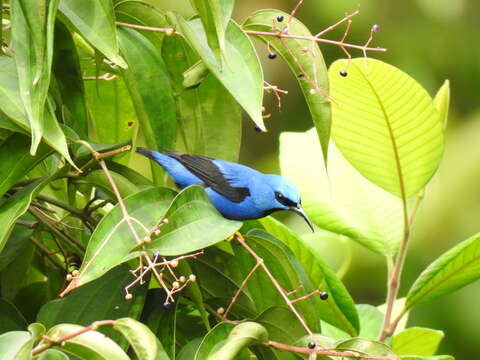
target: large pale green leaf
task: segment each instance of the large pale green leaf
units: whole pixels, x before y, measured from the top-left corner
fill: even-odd
[[[284,38],[279,41],[275,41],[270,44],[271,49],[285,60],[298,81],[307,103],[320,140],[325,163],[327,159],[331,125],[331,112],[330,101],[323,95],[329,91],[328,73],[326,65],[318,44],[307,40],[291,39]],[[289,21],[289,33],[302,36],[312,36],[309,29],[301,22],[295,18],[290,19],[290,15],[279,10],[265,9],[254,12],[241,27],[247,30],[252,30],[273,32],[272,26],[277,16],[282,16]],[[271,36],[261,36],[253,35],[265,42],[273,40]],[[280,30],[287,26],[287,20],[283,23],[277,23],[275,24]],[[305,48],[309,49],[310,54],[303,54]],[[317,88],[323,90],[323,93],[317,90]],[[312,89],[317,91],[310,92]],[[314,52],[315,56],[311,56]]]
[[[268,336],[267,332],[264,327],[257,323],[251,322],[245,322],[235,326],[229,323],[221,323],[216,326],[206,335],[196,353],[195,360],[231,360],[236,359],[240,360],[249,359],[248,353],[244,349],[251,345],[267,340]]]
[[[418,327],[412,327],[396,334],[392,340],[392,348],[398,355],[413,355],[411,354],[426,356],[434,355],[436,352],[440,343],[444,336],[442,331]]]
[[[55,349],[47,349],[46,351],[42,352],[38,358],[38,360],[69,360],[69,358],[67,355],[60,351]]]
[[[91,44],[113,62],[123,68],[128,66],[119,53],[115,23],[115,17],[112,2],[111,0],[100,0],[87,3],[83,0],[60,0],[59,9],[76,28],[81,35]]]
[[[183,85],[184,78],[182,74],[195,64],[204,64],[201,62],[197,62],[199,58],[182,38],[176,37],[169,37],[164,40],[162,52],[172,79],[172,85],[176,94],[176,100],[180,126],[177,143],[182,143],[184,152],[233,161],[238,161],[241,138],[241,113],[239,105],[219,81],[210,73],[203,78],[199,86],[185,89]]]
[[[123,217],[120,207],[117,205],[103,218],[96,228],[89,241],[85,256],[80,269],[79,274],[70,284],[69,288],[72,290],[76,287],[83,285],[103,275],[110,269],[124,262],[131,249],[137,244],[126,222],[122,221]],[[137,193],[125,199],[124,202],[130,216],[141,222],[149,229],[163,219],[168,208],[175,194],[175,191],[164,188],[151,188]],[[134,222],[134,226],[141,239],[145,236],[145,232],[140,225]]]
[[[29,357],[22,356],[21,353],[24,347],[29,345],[31,340],[31,336],[29,332],[25,331],[12,331],[0,335],[0,360],[29,360]]]
[[[280,164],[283,175],[293,181],[298,187],[302,195],[302,206],[312,220],[317,226],[335,233],[347,236],[374,251],[383,254],[393,254],[397,251],[401,240],[403,228],[402,207],[401,200],[370,182],[358,173],[343,156],[334,143],[330,144],[328,168],[328,173],[323,165],[321,149],[314,129],[304,133],[282,133],[280,137]]]
[[[144,304],[145,296],[147,290],[145,286],[134,287],[130,291],[133,295],[133,299],[129,301],[125,301],[125,293],[124,288],[131,282],[132,278],[128,266],[124,265],[113,269],[100,278],[82,287],[61,299],[56,299],[48,302],[41,307],[36,317],[36,321],[43,324],[48,328],[63,323],[71,323],[86,326],[97,320],[113,320],[124,317],[136,319],[140,317],[140,313]],[[101,327],[99,331],[105,334],[117,342],[123,337],[110,327]]]
[[[347,77],[343,77],[338,73],[346,67],[346,60],[338,60],[331,65],[329,71],[331,94],[338,104],[332,104],[333,125],[331,133],[336,144],[352,165],[369,180],[393,194],[403,198],[408,198],[422,189],[434,174],[439,164],[443,151],[443,138],[442,121],[430,95],[415,80],[395,67],[374,59],[353,59],[349,64]]]
[[[247,233],[248,245],[263,259],[265,264],[278,282],[287,292],[297,290],[289,298],[294,299],[307,295],[315,289],[297,259],[288,247],[282,242],[273,236],[262,230],[254,229]],[[263,269],[259,268],[250,278],[245,287],[252,299],[258,312],[262,312],[273,306],[286,306],[285,301],[266,274]],[[304,300],[297,302],[295,306],[299,313],[313,332],[320,332],[320,319],[319,302],[321,301],[318,296],[311,296]],[[242,275],[242,281],[246,277],[255,265],[257,261],[241,246],[235,242],[232,244],[238,264],[238,267]]]
[[[225,38],[226,28],[230,19],[234,4],[234,0],[190,0],[198,12],[206,33],[207,41],[217,60],[222,63],[225,49]]]
[[[168,149],[173,147],[176,134],[176,112],[172,89],[165,65],[157,50],[143,35],[133,29],[118,29],[121,51],[129,66],[123,73],[126,85],[132,99],[133,103],[147,147],[154,150]],[[152,171],[157,185],[163,183],[161,168],[152,162]]]
[[[266,231],[285,243],[292,252],[303,267],[314,287],[318,288],[328,293],[328,300],[319,302],[318,309],[321,319],[335,326],[344,330],[352,336],[357,335],[359,330],[359,320],[353,300],[343,284],[337,277],[332,269],[325,263],[320,254],[299,236],[283,224],[271,217],[260,219],[260,222]]]
[[[19,94],[32,135],[31,153],[34,155],[43,136],[45,127],[50,126],[47,122],[55,121],[50,118],[45,118],[45,107],[50,80],[53,51],[54,24],[59,0],[50,1],[42,0],[12,0],[11,5],[12,39],[14,50],[14,56],[18,77]]]
[[[188,22],[179,15],[174,13],[167,13],[167,19],[180,31],[187,42],[200,56],[206,66],[217,78],[225,87],[248,114],[255,123],[260,129],[265,130],[262,115],[263,85],[263,72],[256,52],[249,38],[235,22],[230,21],[227,28],[225,36],[225,50],[226,64],[222,67],[207,44],[206,36],[200,19],[194,19]]]
[[[84,88],[84,84],[80,67],[80,62],[74,42],[71,33],[63,23],[57,22],[55,26],[55,43],[53,61],[53,73],[55,77],[62,103],[61,105],[64,123],[73,129],[80,137],[86,139],[88,132],[88,116]]]
[[[122,335],[126,338],[133,349],[139,360],[155,360],[157,353],[157,339],[148,327],[140,322],[130,318],[122,318],[115,321],[114,329],[122,333]]]
[[[414,306],[428,302],[442,295],[452,292],[477,280],[480,278],[480,234],[476,234],[470,238],[460,243],[442,255],[424,270],[412,286],[407,295],[405,309],[409,309]]]
[[[24,187],[24,188],[18,191],[4,202],[0,205],[0,222],[2,225],[0,228],[0,252],[4,246],[14,226],[17,219],[27,211],[34,196],[41,190],[48,180],[47,178],[41,178]]]
[[[12,58],[5,56],[0,56],[0,108],[11,120],[16,126],[29,132],[31,129],[20,95],[20,90],[18,84],[19,80],[15,66],[15,62]],[[45,121],[43,131],[43,135],[44,141],[61,154],[68,161],[72,163],[69,153],[65,136],[60,127],[50,106],[42,106],[45,112]]]
[[[22,179],[31,169],[53,152],[53,150],[45,144],[41,144],[37,151],[36,155],[32,156],[29,151],[30,147],[30,139],[22,134],[13,134],[0,144],[0,196],[10,189],[10,187]]]
[[[128,360],[130,359],[122,349],[114,341],[97,331],[88,331],[72,338],[62,343],[60,348],[73,355],[85,359],[112,360]],[[79,331],[83,329],[82,326],[71,324],[59,324],[50,329],[47,333],[46,336],[53,338],[59,338]],[[40,344],[46,343],[48,340],[41,340]]]
[[[162,227],[160,236],[147,244],[143,247],[151,252],[157,252],[166,256],[183,254],[205,248],[221,241],[225,239],[236,231],[241,227],[241,222],[226,219],[216,210],[202,187],[198,186],[192,186],[185,189],[177,195],[165,216],[170,222]]]

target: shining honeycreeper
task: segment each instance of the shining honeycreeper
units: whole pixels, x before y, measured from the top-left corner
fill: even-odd
[[[290,210],[302,216],[313,231],[313,225],[301,207],[300,192],[289,180],[279,175],[271,174],[265,174],[246,166],[237,163],[195,155],[183,154],[176,151],[166,150],[162,153],[139,147],[137,152],[157,162],[173,179],[176,185],[181,189],[194,184],[203,186],[210,199],[219,212],[226,218],[236,220],[258,219],[277,211]]]

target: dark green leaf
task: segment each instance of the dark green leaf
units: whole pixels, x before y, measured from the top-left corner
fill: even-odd
[[[290,39],[283,38],[278,41],[274,41],[270,45],[274,52],[279,54],[287,63],[298,81],[308,105],[320,142],[325,163],[327,158],[331,124],[331,114],[330,101],[324,95],[329,92],[328,71],[318,44],[308,40]],[[277,16],[282,16],[286,19],[289,19],[284,26],[289,28],[289,33],[304,36],[313,36],[306,26],[296,18],[290,19],[290,15],[278,10],[265,9],[257,11],[248,18],[242,26],[245,30],[252,30],[273,32],[272,25]],[[265,42],[272,40],[272,37],[262,36],[254,36]],[[308,48],[312,53],[301,55],[305,48]],[[299,73],[304,75],[298,78]],[[275,25],[281,27],[281,23]]]
[[[80,34],[91,44],[113,62],[123,68],[127,68],[127,65],[120,55],[117,43],[117,37],[115,23],[115,17],[113,7],[111,0],[101,0],[86,4],[84,0],[62,0],[59,5],[59,9],[77,29]]]
[[[194,68],[202,67],[203,62],[198,62],[198,57],[183,39],[175,37],[170,37],[165,39],[163,47],[163,55],[172,79],[172,82],[176,96],[177,109],[179,113],[180,128],[177,142],[183,144],[183,150],[187,153],[202,155],[232,161],[238,161],[241,138],[241,113],[239,105],[213,74],[208,74],[208,70],[203,66],[207,73],[200,74],[200,78],[195,78],[194,82],[202,81],[200,86],[190,89],[184,89],[184,81],[183,74],[191,68],[192,64],[200,64]]]
[[[269,340],[277,341],[283,343],[290,344],[294,343],[305,335],[305,330],[301,325],[291,310],[284,307],[275,306],[266,310],[257,317],[255,321],[263,326],[267,331]]]
[[[184,346],[182,348],[178,354],[177,358],[175,359],[180,360],[190,360],[194,359],[196,353],[202,341],[202,338],[195,338],[189,342]]]
[[[332,269],[328,266],[319,253],[299,236],[283,224],[271,217],[259,220],[265,230],[286,244],[296,257],[307,273],[313,286],[320,289],[328,293],[328,300],[318,302],[318,309],[321,319],[347,332],[352,336],[357,335],[359,330],[359,318],[352,298],[343,284]]]
[[[3,249],[0,253],[0,271],[1,271],[12,262],[15,261],[17,257],[23,253],[27,253],[24,251],[30,242],[29,238],[34,230],[25,226],[16,224],[14,227]],[[29,217],[27,221],[32,221]]]
[[[175,103],[169,79],[165,65],[157,50],[143,35],[133,29],[119,29],[120,48],[129,66],[123,73],[124,78],[134,106],[147,147],[154,150],[167,149],[172,148],[176,134],[176,116]],[[157,185],[163,182],[161,176],[161,170],[157,165],[152,163],[152,172]]]
[[[265,131],[262,115],[263,83],[263,72],[256,52],[249,38],[235,22],[231,21],[228,25],[225,36],[225,46],[226,64],[222,67],[209,47],[207,43],[207,39],[200,19],[194,19],[188,22],[179,15],[174,13],[168,13],[167,18],[171,23],[177,27],[184,37],[187,42],[199,55],[207,67],[225,87],[248,114],[258,127]]]
[[[166,225],[162,226],[160,237],[144,245],[145,248],[151,252],[158,252],[163,255],[170,256],[183,254],[205,248],[221,241],[225,239],[236,231],[241,227],[241,222],[225,219],[214,207],[204,189],[199,186],[192,186],[185,189],[177,195],[165,216],[170,222]]]
[[[36,321],[40,322],[48,328],[63,323],[69,323],[87,326],[97,320],[115,319],[124,317],[139,318],[141,309],[144,303],[146,290],[145,287],[136,287],[130,290],[134,297],[129,301],[125,300],[125,292],[124,288],[131,282],[132,278],[128,266],[121,266],[112,270],[99,279],[75,291],[64,298],[51,301],[42,306],[38,313]],[[121,337],[109,327],[103,327],[99,329],[113,339],[120,339]]]
[[[70,284],[70,289],[83,285],[101,276],[114,267],[126,261],[126,257],[130,251],[136,244],[136,242],[129,228],[123,218],[120,207],[117,205],[106,215],[98,225],[92,235],[87,247],[86,254],[79,272],[79,276],[74,279]],[[124,202],[130,216],[143,223],[145,227],[149,229],[162,220],[172,200],[175,195],[174,191],[164,188],[152,188],[137,193],[125,199]],[[143,229],[134,221],[134,226],[141,239],[146,235]]]
[[[480,234],[476,234],[470,238],[460,243],[442,255],[424,270],[412,286],[408,293],[406,302],[405,309],[409,309],[414,306],[428,302],[438,297],[456,290],[473,282],[480,278]]]
[[[13,185],[19,181],[33,168],[39,163],[53,152],[53,150],[45,144],[40,145],[35,156],[30,155],[30,139],[22,134],[13,134],[0,144],[0,196],[3,196]]]
[[[23,316],[15,306],[11,303],[0,298],[0,333],[4,333],[10,331],[21,330],[25,330],[28,324]]]
[[[262,258],[272,274],[286,292],[298,290],[289,297],[293,299],[304,296],[314,290],[313,286],[296,258],[289,248],[282,242],[273,236],[262,230],[252,230],[247,233],[248,245]],[[247,282],[246,288],[253,300],[258,311],[261,312],[273,306],[286,306],[285,301],[263,270],[260,267]],[[312,332],[320,332],[319,296],[316,296],[312,296],[295,304],[298,311],[310,328]],[[234,247],[235,255],[238,261],[244,279],[255,265],[256,261],[245,249],[236,243],[233,243]]]
[[[412,327],[396,334],[392,340],[392,348],[398,355],[414,355],[429,356],[435,354],[441,341],[445,335],[442,331],[426,328],[416,327]]]

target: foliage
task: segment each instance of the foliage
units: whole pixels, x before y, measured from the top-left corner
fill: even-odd
[[[185,18],[180,11],[165,12],[144,1],[12,0],[2,4],[0,71],[0,308],[0,359],[244,359],[345,358],[384,359],[452,359],[447,355],[434,355],[444,335],[443,331],[404,325],[410,309],[474,282],[479,278],[479,234],[461,242],[434,261],[419,276],[404,299],[397,298],[413,222],[427,186],[438,169],[444,149],[444,134],[451,92],[447,80],[433,99],[415,79],[390,64],[369,58],[366,53],[385,49],[368,47],[379,27],[373,25],[369,39],[363,46],[345,42],[354,12],[315,35],[294,15],[299,5],[290,13],[270,9],[254,12],[240,25],[231,18],[235,1],[191,0],[198,17]],[[155,150],[170,148],[238,162],[242,130],[241,108],[261,132],[266,130],[263,92],[271,91],[280,100],[285,91],[265,81],[259,54],[251,39],[265,42],[270,60],[280,57],[295,75],[315,127],[303,133],[283,133],[280,138],[280,162],[282,174],[296,183],[302,192],[304,208],[317,227],[315,242],[332,237],[349,238],[385,258],[388,267],[387,300],[381,307],[355,303],[339,274],[349,267],[347,262],[336,269],[329,265],[328,258],[308,236],[302,236],[272,217],[242,222],[222,218],[200,185],[174,191],[163,169],[129,151],[140,144]],[[337,60],[327,69],[319,43],[338,45],[349,57],[351,49],[360,49],[365,57]],[[324,33],[344,23],[348,24],[342,41],[325,40]]]

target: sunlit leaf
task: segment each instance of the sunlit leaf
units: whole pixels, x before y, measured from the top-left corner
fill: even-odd
[[[408,355],[403,355],[399,357],[402,360],[455,360],[453,356],[447,355],[426,356]]]
[[[280,137],[280,164],[283,175],[293,181],[299,188],[302,195],[302,205],[304,209],[316,225],[329,231],[344,235],[376,252],[393,254],[399,249],[403,228],[402,205],[399,199],[373,184],[358,173],[343,156],[334,143],[330,143],[328,169],[328,174],[322,163],[322,154],[315,131],[312,129],[305,133],[282,133]]]
[[[221,241],[225,239],[236,231],[241,227],[241,222],[225,219],[214,207],[204,189],[199,186],[191,186],[180,192],[173,202],[164,217],[168,219],[169,223],[161,227],[161,235],[157,238],[150,242],[145,244],[143,247],[151,252],[158,252],[163,255],[167,256],[184,254],[205,248]]]
[[[450,293],[475,281],[480,278],[480,234],[476,234],[470,238],[460,243],[442,255],[425,269],[420,275],[412,286],[407,295],[405,309],[409,309],[417,305],[426,303],[440,296]]]
[[[69,353],[81,358],[88,359],[111,360],[128,360],[130,359],[126,354],[114,341],[97,331],[88,331],[74,337],[62,343],[60,348]],[[71,324],[59,324],[50,329],[47,333],[46,336],[53,338],[58,338],[75,333],[83,329],[82,326]],[[47,340],[42,340],[40,344],[47,342]]]
[[[21,354],[21,352],[24,352],[22,348],[29,345],[31,340],[31,336],[29,332],[25,331],[12,331],[0,335],[0,360],[29,360],[29,357]]]
[[[406,299],[405,297],[401,297],[403,298],[398,298],[394,301],[391,313],[391,317],[394,319],[398,317],[402,312],[404,310]],[[410,313],[411,312],[407,311],[402,314],[402,318],[401,319],[397,324],[394,334],[404,330],[406,327],[409,317]],[[384,314],[386,313],[387,304],[383,304],[377,307],[377,309]]]
[[[153,150],[172,149],[176,133],[176,118],[175,103],[166,67],[154,46],[140,33],[131,29],[118,29],[121,51],[129,66],[123,73],[126,85],[132,99],[133,103],[147,147]],[[163,183],[161,170],[157,165],[152,163],[152,171],[157,185]]]
[[[203,27],[200,19],[194,19],[188,22],[179,15],[174,13],[168,13],[167,18],[171,23],[177,26],[187,42],[200,56],[207,67],[224,86],[248,114],[258,127],[265,131],[262,115],[263,83],[263,72],[257,55],[252,43],[248,37],[235,22],[231,21],[228,25],[225,36],[225,46],[226,64],[222,67],[216,59],[211,49],[209,48]]]
[[[154,360],[157,355],[157,339],[148,327],[140,322],[130,318],[122,318],[115,321],[114,328],[118,331],[128,340],[139,360]]]
[[[170,37],[165,39],[163,47],[163,55],[172,79],[172,86],[177,94],[176,99],[179,118],[178,143],[183,144],[183,150],[187,153],[195,154],[232,161],[238,161],[241,138],[241,113],[239,105],[215,76],[207,71],[202,62],[196,62],[199,58],[182,38]],[[206,72],[201,75],[201,84],[197,87],[189,89],[184,88],[186,79],[183,75],[194,65],[199,63]]]
[[[398,355],[409,355],[413,354],[417,355],[426,356],[434,355],[436,352],[440,343],[444,336],[442,331],[427,328],[413,327],[400,332],[393,337],[392,342],[392,348]]]
[[[450,102],[450,84],[449,80],[445,80],[441,87],[437,92],[433,100],[436,108],[439,113],[440,119],[443,124],[443,129],[445,130],[447,125]]]
[[[390,347],[383,343],[378,341],[368,340],[360,338],[352,338],[339,342],[336,346],[336,350],[341,351],[352,351],[357,352],[361,354],[365,354],[381,356],[393,356],[397,355],[390,349]]]
[[[328,299],[324,301],[320,301],[318,305],[319,316],[322,320],[342,329],[353,336],[358,334],[359,328],[359,321],[356,309],[352,299],[342,282],[338,279],[333,271],[322,258],[319,253],[300,237],[286,226],[270,217],[259,220],[268,233],[272,234],[286,244],[296,257],[305,270],[311,281],[314,287],[318,288],[328,293]]]
[[[80,34],[91,44],[101,52],[109,59],[116,64],[123,68],[127,67],[126,63],[120,55],[117,40],[115,21],[115,17],[113,7],[111,0],[103,0],[95,1],[91,3],[87,3],[83,0],[60,0],[59,9],[77,29]]]
[[[67,355],[60,351],[55,349],[47,349],[46,351],[42,352],[38,358],[38,360],[69,360],[69,358]]]
[[[344,77],[338,73],[346,67],[346,60],[338,60],[331,65],[329,71],[331,86],[331,96],[339,103],[332,105],[333,124],[332,135],[335,142],[347,160],[363,175],[377,185],[391,193],[402,198],[408,198],[422,189],[434,174],[439,164],[443,151],[443,140],[442,121],[430,95],[415,80],[395,67],[374,59],[354,59],[349,63],[348,76]]]
[[[77,287],[85,284],[101,276],[114,267],[124,262],[131,249],[136,245],[136,241],[123,217],[120,206],[116,205],[101,221],[96,228],[89,241],[85,256],[79,271],[79,275],[70,284],[68,291],[72,290]],[[175,195],[175,191],[164,188],[151,188],[137,193],[123,200],[131,217],[144,224],[147,229],[151,228],[156,224],[163,219],[172,199]],[[142,240],[146,234],[144,229],[135,220],[134,227]]]
[[[308,40],[290,39],[284,38],[280,40],[271,42],[270,46],[273,51],[278,54],[286,61],[294,75],[298,81],[307,103],[320,140],[325,163],[327,158],[331,124],[331,111],[330,102],[324,95],[329,92],[328,71],[318,44]],[[274,32],[271,27],[274,23],[280,30],[287,26],[289,27],[289,33],[302,36],[312,36],[311,32],[302,22],[295,18],[290,18],[290,15],[279,10],[265,9],[254,12],[241,27],[247,30],[252,30]],[[274,21],[278,16],[282,16],[289,21],[282,24]],[[261,36],[253,35],[265,42],[273,40],[271,36]],[[304,54],[305,48],[309,49],[310,53]],[[323,91],[318,91],[318,88]]]

